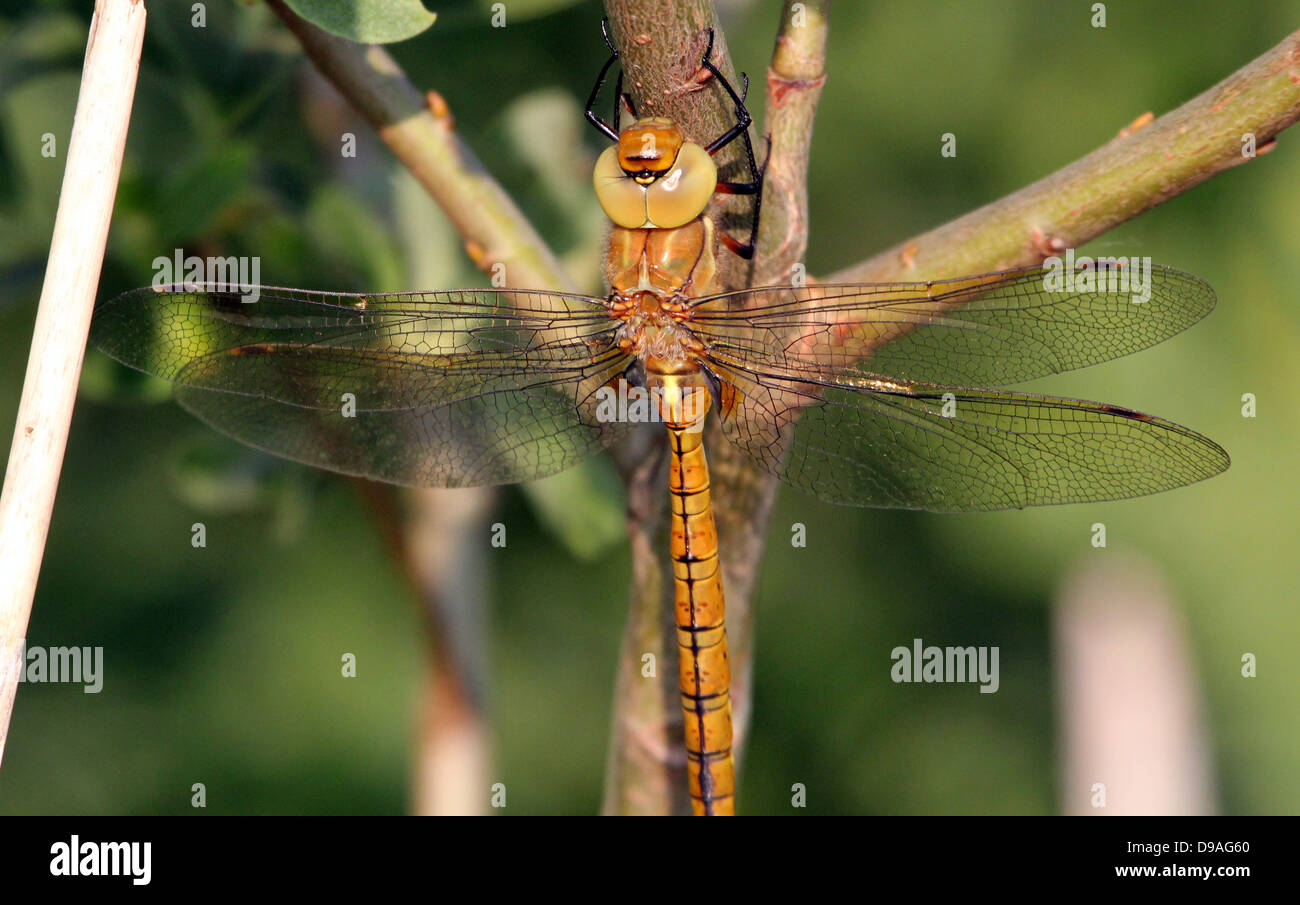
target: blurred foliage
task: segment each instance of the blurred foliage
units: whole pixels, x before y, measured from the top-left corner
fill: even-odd
[[[1106,523],[1112,548],[1137,552],[1159,567],[1179,598],[1192,640],[1225,813],[1293,813],[1299,810],[1300,662],[1294,543],[1300,410],[1290,403],[1298,326],[1300,161],[1287,132],[1274,153],[1223,175],[1092,243],[1087,253],[1138,254],[1202,275],[1219,291],[1220,307],[1204,324],[1150,352],[1032,387],[1151,410],[1207,433],[1233,454],[1233,469],[1210,483],[1139,501],[973,516],[846,510],[782,491],[759,587],[753,725],[742,775],[742,810],[787,814],[790,785],[806,784],[810,813],[1043,813],[1059,807],[1049,607],[1065,569],[1108,554],[1089,545],[1092,524]],[[90,354],[29,635],[31,644],[104,645],[107,677],[99,696],[56,684],[21,689],[0,784],[0,811],[11,813],[188,813],[191,783],[205,782],[211,813],[392,812],[405,809],[423,649],[418,611],[355,485],[243,450],[159,399],[158,388]],[[826,273],[1014,190],[1092,150],[1146,109],[1160,113],[1217,82],[1300,26],[1292,4],[1255,3],[1248,14],[1211,0],[1110,4],[1107,29],[1090,28],[1087,4],[1046,16],[1036,2],[891,2],[835,5],[825,91],[813,149],[811,272]],[[154,2],[101,294],[148,284],[158,254],[260,255],[264,282],[348,291],[482,285],[443,219],[357,117],[308,68],[291,37],[263,7],[209,2],[206,28],[191,27],[190,3]],[[593,813],[599,806],[612,684],[629,578],[620,493],[604,459],[548,488],[503,491],[495,519],[510,526],[509,547],[490,550],[492,705],[499,778],[509,786],[509,813]],[[581,103],[604,56],[597,3],[513,3],[508,28],[490,28],[490,3],[429,3],[438,24],[391,50],[417,83],[446,97],[461,133],[586,285],[597,288],[600,216],[588,186],[599,137],[581,124]],[[0,26],[0,422],[13,423],[85,48],[86,3],[59,1],[8,6]],[[933,644],[999,644],[1002,690],[982,696],[971,686],[893,685],[889,650],[918,636]],[[779,2],[724,3],[735,62],[762,83]],[[343,651],[358,655],[359,678],[338,678]],[[1242,653],[1259,656],[1259,679],[1240,677]],[[357,158],[338,156],[342,131],[357,134]],[[615,542],[579,547],[584,523]],[[959,136],[955,160],[937,153],[943,132]],[[1242,393],[1259,397],[1259,418],[1240,417]],[[790,546],[792,524],[807,525],[808,547]],[[190,546],[193,523],[207,525],[207,548]],[[58,156],[40,155],[48,133]]]

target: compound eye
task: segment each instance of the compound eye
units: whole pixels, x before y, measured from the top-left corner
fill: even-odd
[[[609,219],[620,227],[635,229],[649,226],[646,210],[646,189],[623,172],[619,163],[617,147],[611,146],[601,153],[594,168],[593,183],[598,201]]]
[[[677,155],[676,164],[671,171],[646,187],[646,214],[651,225],[658,228],[676,228],[692,221],[704,211],[715,191],[717,182],[717,168],[709,154],[699,145],[687,142],[683,144]]]

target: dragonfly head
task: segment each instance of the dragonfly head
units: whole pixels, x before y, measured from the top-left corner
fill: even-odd
[[[606,213],[617,225],[630,229],[651,228],[677,228],[695,220],[704,210],[716,189],[717,169],[708,153],[699,145],[686,141],[680,129],[673,121],[663,117],[639,119],[620,133],[618,143],[601,154],[596,165],[593,181],[598,200]]]

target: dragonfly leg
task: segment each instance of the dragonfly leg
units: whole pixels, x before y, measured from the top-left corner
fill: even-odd
[[[750,182],[746,183],[719,181],[715,188],[715,193],[750,195],[755,195],[754,209],[748,242],[743,243],[729,235],[723,234],[721,240],[726,247],[745,260],[751,260],[755,252],[760,220],[763,182],[771,150],[771,136],[767,136],[768,148],[762,166],[754,173]],[[751,152],[751,165],[753,164]]]
[[[623,73],[621,68],[616,81],[613,109],[613,129],[616,133],[621,131],[620,118],[623,100],[626,96],[623,90]]]
[[[597,97],[613,64],[618,60],[619,54],[609,36],[607,28],[608,20],[603,18],[601,28],[605,41],[612,54],[600,71],[585,108],[585,118],[604,135],[613,141],[618,141],[619,94],[621,94],[622,76],[621,71],[619,76],[615,101],[614,123],[613,127],[597,115],[594,108]]]
[[[752,117],[744,103],[747,94],[749,82],[747,74],[741,72],[742,84],[742,92],[738,95],[734,88],[710,59],[714,42],[714,30],[709,28],[709,41],[704,55],[701,61],[701,67],[707,70],[725,90],[733,102],[733,108],[737,118],[736,123],[720,136],[704,147],[711,156],[739,136],[744,136],[751,173],[757,176],[757,168],[748,134],[748,128],[752,123]]]
[[[617,80],[615,96],[615,107],[614,128],[618,130],[619,126],[620,102],[630,113],[634,120],[639,118],[634,101],[629,93],[622,90],[623,82],[623,74],[621,70]]]
[[[714,41],[714,31],[710,28],[708,44],[700,66],[708,71],[726,91],[733,103],[736,121],[726,132],[704,147],[711,156],[725,147],[738,137],[742,137],[750,176],[750,182],[718,181],[716,192],[727,194],[751,194],[755,196],[755,204],[749,240],[743,243],[731,236],[723,235],[720,239],[726,247],[744,259],[751,259],[755,252],[761,206],[763,178],[766,167],[766,158],[762,168],[757,165],[749,133],[752,117],[745,105],[749,82],[747,75],[742,73],[742,90],[739,94],[710,59]],[[770,137],[768,152],[770,157]]]

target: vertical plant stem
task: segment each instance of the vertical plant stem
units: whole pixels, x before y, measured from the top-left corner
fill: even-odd
[[[23,661],[21,656],[65,450],[129,124],[146,18],[145,5],[137,0],[98,0],[89,33],[86,56],[48,261],[0,504],[0,759],[3,753]]]
[[[825,80],[825,52],[830,0],[786,0],[782,10],[774,50],[767,74],[767,110],[763,132],[771,144],[766,164],[759,250],[749,285],[789,284],[794,276],[796,265],[802,265],[809,232],[807,177],[815,114]],[[713,421],[707,434],[728,605],[728,632],[732,678],[733,749],[739,767],[742,763],[751,714],[753,657],[755,638],[755,591],[778,482],[774,476],[758,470],[741,450],[724,438],[718,421]],[[743,781],[738,788],[743,801]]]
[[[642,674],[642,656],[650,652],[672,665],[676,641],[671,615],[672,571],[667,551],[666,484],[661,454],[647,466],[641,446],[614,451],[628,486],[633,575],[627,627],[616,687],[605,802],[605,813],[689,813],[689,801],[683,796],[685,756],[674,669],[660,669],[652,682]],[[769,76],[769,107],[774,110],[769,175],[778,188],[764,192],[763,225],[758,256],[752,264],[726,252],[719,258],[719,288],[743,288],[775,274],[784,281],[806,245],[807,201],[804,187],[813,112],[820,93],[827,3],[804,3],[808,16],[796,19],[792,3],[783,12],[778,45]],[[631,92],[642,116],[668,116],[680,125],[689,139],[704,143],[725,131],[734,121],[733,109],[712,80],[702,82],[696,77],[710,27],[715,31],[712,60],[733,84],[739,84],[711,3],[700,0],[677,0],[668,4],[643,0],[607,0],[611,33],[621,53],[625,90]],[[753,641],[752,595],[775,487],[773,477],[757,472],[743,455],[723,439],[713,423],[707,434],[727,606],[727,630],[731,662],[734,747],[739,757],[747,726]],[[735,217],[743,224],[752,212],[752,198],[734,196],[717,198],[708,213],[716,219]],[[744,178],[742,143],[736,140],[716,161],[729,178]],[[773,104],[773,84],[782,89]]]
[[[676,659],[677,646],[673,610],[673,581],[667,543],[666,439],[661,431],[614,450],[615,461],[627,485],[633,573],[628,616],[616,680],[603,810],[607,814],[689,814],[691,809],[686,791],[686,761]],[[734,82],[734,74],[711,2],[704,0],[607,0],[610,34],[619,50],[625,90],[633,96],[639,116],[666,116],[675,121],[689,139],[702,144],[725,131],[732,120],[715,93],[695,78],[712,27],[716,32],[712,61]],[[719,285],[729,287],[745,286],[743,270],[727,256],[720,258]],[[737,141],[717,161],[724,171],[740,161]],[[652,675],[645,670],[646,654],[653,656],[656,667]],[[726,199],[718,207],[730,208],[735,199]],[[612,90],[598,102],[611,104]],[[732,597],[726,588],[729,610]],[[606,117],[609,109],[597,108]]]

